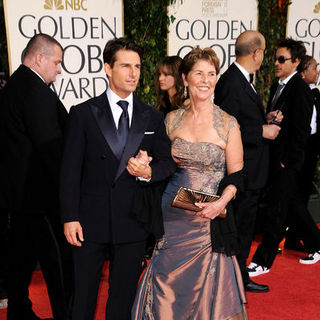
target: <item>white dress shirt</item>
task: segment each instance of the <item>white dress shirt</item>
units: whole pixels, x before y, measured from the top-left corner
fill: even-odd
[[[289,81],[297,72],[296,70],[295,72],[288,76],[286,79],[282,80],[279,79],[278,82],[280,85],[284,85],[283,86],[280,91],[280,96],[281,94],[281,93],[283,90],[285,86]]]
[[[313,134],[317,133],[317,113],[315,105],[313,105],[313,110],[311,122],[311,134]],[[309,86],[311,90],[315,88],[316,88],[315,84],[309,84]]]
[[[110,106],[116,128],[118,129],[119,120],[123,110],[117,103],[119,100],[123,100],[128,102],[128,107],[129,123],[129,127],[131,126],[133,110],[133,95],[131,92],[125,99],[121,98],[108,87],[106,92]]]
[[[250,76],[249,72],[238,63],[235,61],[234,63],[245,77],[255,92],[256,92],[256,90],[253,84],[251,83],[250,82]]]

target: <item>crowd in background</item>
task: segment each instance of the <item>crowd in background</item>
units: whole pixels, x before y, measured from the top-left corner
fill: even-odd
[[[55,39],[43,34],[35,35],[27,45],[23,62],[10,78],[1,93],[0,122],[0,145],[5,152],[0,161],[0,178],[1,242],[5,249],[0,267],[0,302],[4,308],[8,300],[8,319],[41,319],[33,312],[28,290],[32,273],[39,261],[46,282],[54,319],[93,319],[102,267],[107,255],[110,260],[109,296],[106,308],[106,319],[180,319],[187,315],[192,319],[247,319],[245,292],[269,292],[269,286],[254,282],[252,278],[269,272],[277,255],[280,241],[286,236],[285,248],[302,251],[308,254],[298,261],[306,265],[320,262],[320,232],[307,207],[320,150],[320,94],[316,86],[318,78],[318,61],[307,55],[303,42],[281,38],[274,59],[275,74],[278,79],[272,86],[268,103],[265,107],[254,85],[254,78],[261,65],[268,46],[262,34],[256,31],[245,31],[237,38],[235,47],[236,61],[219,77],[219,59],[211,48],[195,48],[184,57],[168,56],[158,63],[155,76],[156,108],[152,108],[134,97],[133,93],[139,81],[142,49],[126,38],[109,40],[103,52],[104,66],[109,85],[107,92],[71,108],[69,115],[58,97],[48,86],[61,71],[63,48]],[[199,212],[170,206],[180,187],[221,196],[216,202],[196,202]],[[255,226],[262,195],[267,209],[262,228],[263,236],[251,262],[247,261],[255,231]],[[136,293],[143,257],[156,247]],[[219,303],[227,293],[230,297],[226,306]],[[219,216],[226,209],[226,217]]]

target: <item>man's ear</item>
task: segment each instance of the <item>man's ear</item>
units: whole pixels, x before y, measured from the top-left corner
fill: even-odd
[[[254,61],[256,61],[258,56],[257,54],[258,50],[256,50],[252,53],[252,57]]]
[[[108,77],[111,77],[112,72],[112,68],[111,67],[108,63],[104,63],[104,68],[105,72]]]
[[[35,63],[38,67],[39,66],[41,65],[43,58],[44,60],[44,55],[41,53],[39,53],[35,55]]]
[[[297,68],[301,61],[300,59],[296,58],[294,62],[293,63],[295,66]]]

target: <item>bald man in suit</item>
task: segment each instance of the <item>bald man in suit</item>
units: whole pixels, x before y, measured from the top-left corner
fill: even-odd
[[[269,153],[268,152],[268,141],[276,138],[279,132],[280,128],[273,124],[267,123],[276,115],[276,111],[266,116],[262,102],[252,83],[253,75],[260,67],[264,57],[264,52],[266,48],[265,40],[262,34],[256,31],[244,31],[237,39],[235,48],[236,54],[236,60],[221,77],[218,82],[215,91],[215,103],[227,112],[235,117],[240,125],[242,139],[244,150],[244,167],[247,174],[247,186],[245,192],[239,194],[234,202],[235,208],[235,215],[239,239],[240,248],[240,252],[237,257],[241,270],[246,291],[255,292],[265,292],[269,291],[268,286],[258,284],[250,280],[246,267],[246,261],[249,254],[252,241],[260,194],[267,181]],[[277,118],[281,119],[281,114],[279,113]]]

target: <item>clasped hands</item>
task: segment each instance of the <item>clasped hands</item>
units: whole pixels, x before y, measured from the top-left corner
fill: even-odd
[[[151,178],[152,172],[151,168],[148,164],[152,161],[152,157],[149,157],[147,151],[139,150],[139,153],[135,156],[137,157],[131,157],[129,160],[126,168],[129,173],[133,176],[142,178],[146,179],[150,179]]]

